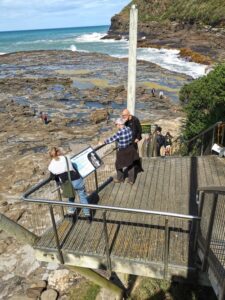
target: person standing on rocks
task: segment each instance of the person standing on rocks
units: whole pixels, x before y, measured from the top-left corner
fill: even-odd
[[[44,122],[44,115],[42,111],[39,113],[39,116],[42,122]]]
[[[152,93],[152,97],[155,97],[155,88],[152,88],[151,93]]]
[[[43,119],[45,124],[47,125],[48,123],[48,115],[49,114],[45,113]]]
[[[71,178],[71,182],[75,191],[79,194],[80,202],[83,204],[88,204],[87,195],[85,189],[84,182],[79,173],[74,169],[70,159],[71,158],[67,157],[67,160],[60,149],[56,147],[54,147],[50,150],[49,154],[51,159],[52,159],[48,167],[48,169],[50,172],[51,177],[56,180],[56,182],[60,183],[64,183],[69,179],[68,176],[68,169],[69,167],[69,173]],[[87,208],[83,208],[83,212],[88,221],[92,221],[91,220],[90,210]],[[73,215],[76,211],[76,207],[69,207],[68,209],[68,213],[69,215]],[[76,198],[72,197],[67,200],[71,203],[74,203],[75,199]],[[68,168],[67,166],[67,162],[68,160]]]
[[[159,98],[162,99],[164,98],[164,94],[163,91],[160,91],[159,94]]]

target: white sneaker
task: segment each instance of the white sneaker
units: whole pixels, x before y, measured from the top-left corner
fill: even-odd
[[[70,216],[71,213],[71,215],[75,213],[76,211],[76,209],[72,208],[68,208],[67,212]]]

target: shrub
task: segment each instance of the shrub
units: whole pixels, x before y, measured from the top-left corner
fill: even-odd
[[[184,85],[180,92],[180,100],[184,105],[184,110],[186,113],[186,125],[184,128],[184,138],[189,139],[210,126],[219,121],[223,121],[225,118],[225,64],[220,64],[212,71],[208,75],[193,81],[189,84]]]

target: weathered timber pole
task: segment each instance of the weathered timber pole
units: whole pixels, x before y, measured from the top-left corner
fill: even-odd
[[[127,98],[127,107],[131,114],[134,115],[135,113],[136,90],[136,63],[137,57],[136,58],[137,47],[137,29],[138,11],[135,6],[136,5],[132,5],[130,11],[130,15],[129,36],[129,49],[128,70],[128,77]]]
[[[14,221],[10,219],[4,215],[0,213],[0,229],[5,231],[11,235],[15,236],[15,238],[19,241],[23,242],[32,246],[39,238],[34,234],[22,226],[18,224]]]
[[[122,299],[124,291],[119,287],[96,272],[91,269],[87,268],[80,267],[76,266],[68,266],[68,265],[65,267],[72,271],[76,272],[93,282],[101,287],[106,289],[110,291],[114,294],[115,294],[115,300],[119,300]]]

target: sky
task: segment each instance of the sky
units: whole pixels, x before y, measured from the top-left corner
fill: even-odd
[[[120,12],[122,8],[131,2],[131,0],[0,0],[0,31],[19,30],[52,28],[75,27],[105,25],[109,25],[112,16]]]

